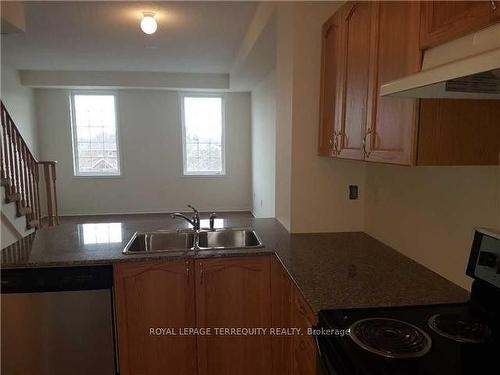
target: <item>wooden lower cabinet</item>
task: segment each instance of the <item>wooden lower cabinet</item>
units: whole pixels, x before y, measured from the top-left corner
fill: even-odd
[[[308,329],[315,326],[317,322],[315,315],[303,298],[301,293],[298,289],[294,288],[293,292],[292,315],[292,321],[293,327],[300,328],[302,334],[293,336],[292,345],[292,365],[291,374],[296,375],[316,375],[316,358],[317,354],[315,341],[314,337],[307,333]]]
[[[316,375],[316,357],[317,353],[315,341],[313,336],[308,335],[307,330],[316,325],[317,320],[315,315],[296,286],[295,286],[277,258],[274,258],[271,265],[272,273],[272,277],[271,281],[273,301],[273,327],[298,328],[301,330],[301,334],[290,336],[283,336],[273,337],[273,374],[286,375]]]
[[[271,263],[271,282],[272,304],[272,327],[293,328],[292,316],[293,294],[293,284],[290,278],[277,258],[273,257]],[[292,362],[292,349],[293,337],[285,335],[276,335],[272,337],[273,371],[273,375],[287,375],[291,374]]]
[[[314,337],[307,335],[307,329],[316,324],[316,318],[278,259],[273,256],[245,256],[188,260],[161,261],[121,263],[114,266],[115,297],[120,374],[143,375],[171,374],[182,375],[316,375],[316,350]],[[244,336],[231,334],[230,328],[268,328],[266,334]],[[301,335],[269,335],[271,328],[301,328]],[[212,330],[210,335],[180,335],[179,331],[187,328]],[[169,329],[169,334],[161,334],[161,329]],[[152,335],[150,329],[158,329]]]
[[[245,257],[204,259],[195,261],[196,275],[196,311],[198,327],[215,329],[220,328],[271,328],[271,304],[270,257],[266,256]],[[271,374],[272,358],[271,339],[269,335],[232,336],[228,335],[197,336],[198,360],[198,375],[236,375]]]
[[[123,263],[114,265],[114,274],[119,362],[120,375],[152,375],[161,374],[194,375],[196,371],[196,340],[194,336],[150,335],[150,329],[161,328],[169,328],[176,329],[188,327],[195,327],[195,294],[193,269],[191,260],[185,261],[174,261],[138,263]]]

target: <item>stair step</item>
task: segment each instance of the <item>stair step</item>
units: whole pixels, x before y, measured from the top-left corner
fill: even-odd
[[[8,192],[5,199],[7,203],[10,203],[18,201],[21,199],[21,194],[19,193],[15,193],[9,194]]]
[[[7,187],[5,186],[10,186],[10,179],[8,178],[3,178],[2,176],[1,181],[1,186]]]
[[[41,227],[39,225],[39,221],[35,219],[31,220],[28,220],[27,223],[27,229],[37,228]]]
[[[18,217],[30,214],[32,211],[33,210],[29,207],[27,206],[25,207],[20,207],[17,211],[17,215]]]

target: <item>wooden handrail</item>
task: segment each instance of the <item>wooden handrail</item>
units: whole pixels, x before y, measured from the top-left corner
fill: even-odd
[[[39,180],[40,174],[39,168],[43,167],[47,199],[47,209],[49,225],[55,225],[59,223],[57,206],[56,181],[56,161],[39,161],[35,158],[4,105],[3,101],[0,101],[0,113],[2,129],[0,133],[1,138],[0,145],[0,160],[2,186],[6,186],[6,202],[15,202],[18,216],[26,215],[29,228],[33,227],[38,228],[42,226],[42,217]]]

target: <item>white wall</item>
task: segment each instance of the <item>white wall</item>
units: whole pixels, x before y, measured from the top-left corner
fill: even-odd
[[[279,4],[277,11],[276,56],[276,176],[275,211],[276,217],[288,231],[291,227],[291,170],[292,148],[292,110],[293,88],[293,70],[294,62],[293,49],[294,45],[293,36],[293,6],[289,4]]]
[[[19,130],[31,151],[36,157],[38,154],[38,143],[37,128],[35,122],[34,90],[21,85],[20,80],[19,72],[7,63],[6,61],[2,60],[1,69],[1,98]]]
[[[249,210],[251,206],[250,93],[226,93],[226,177],[183,177],[180,114],[178,93],[173,91],[131,90],[118,90],[118,116],[122,165],[122,177],[95,178],[73,176],[72,150],[68,90],[36,89],[36,98],[38,121],[40,129],[40,145],[43,158],[58,160],[58,187],[60,212],[64,215],[73,214],[121,213],[132,212],[162,212],[186,209],[185,204],[190,203],[202,210]]]
[[[464,274],[470,250],[473,228],[477,226],[500,228],[500,166],[480,167],[402,167],[387,165],[368,165],[367,173],[366,232],[459,285],[469,288],[471,280]]]
[[[276,106],[275,97],[276,73],[273,71],[262,81],[255,87],[251,94],[252,102],[252,177],[253,202],[252,209],[254,216],[259,217],[275,217],[275,174],[276,170],[275,166],[276,146]]]

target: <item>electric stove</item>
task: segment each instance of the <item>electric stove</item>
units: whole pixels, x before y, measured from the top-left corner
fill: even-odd
[[[483,229],[476,229],[466,274],[474,279],[471,292],[471,297],[469,303],[395,307],[331,310],[320,311],[316,339],[318,346],[318,366],[320,374],[336,375],[470,375],[500,373],[498,358],[500,354],[500,232]]]

